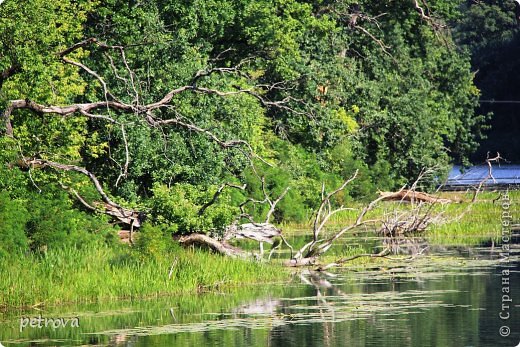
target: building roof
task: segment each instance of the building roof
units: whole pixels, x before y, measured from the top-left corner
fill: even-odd
[[[489,177],[489,167],[486,165],[479,165],[464,169],[460,166],[454,166],[451,171],[445,184],[445,187],[450,188],[462,188],[472,186],[478,186],[482,181],[486,180],[483,184],[483,186],[497,186],[520,185],[520,165],[513,165],[510,164],[506,165],[492,165],[492,177]]]

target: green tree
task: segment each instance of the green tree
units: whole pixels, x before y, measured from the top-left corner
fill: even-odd
[[[72,196],[83,196],[83,207],[116,213],[126,210],[137,222],[135,211],[149,208],[155,220],[181,232],[221,230],[239,214],[237,206],[250,196],[261,201],[265,193],[277,196],[288,186],[293,186],[275,214],[275,220],[307,218],[324,181],[333,186],[358,169],[361,173],[358,187],[341,199],[369,196],[378,185],[390,189],[415,176],[422,168],[435,165],[445,168],[451,160],[464,160],[473,149],[483,119],[473,112],[479,92],[473,84],[468,54],[455,49],[448,24],[458,18],[460,1],[432,0],[422,8],[415,2],[261,0],[257,1],[190,1],[171,0],[82,2],[33,1],[24,3],[6,2],[0,6],[2,43],[5,47],[0,66],[6,72],[0,96],[10,121],[6,123],[6,141],[10,141],[9,170],[22,169],[28,192],[46,181],[67,189]],[[247,189],[227,193],[200,217],[198,210],[214,197],[213,193],[225,182],[247,183]],[[266,213],[266,207],[247,207],[260,220]],[[50,33],[45,35],[36,25],[36,17],[44,19]],[[263,176],[268,192],[264,192],[260,183]],[[55,194],[52,199],[66,201]],[[380,174],[390,176],[381,181]],[[24,37],[32,40],[24,45]]]

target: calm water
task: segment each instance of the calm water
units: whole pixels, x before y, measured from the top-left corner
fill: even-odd
[[[291,282],[238,289],[234,294],[224,293],[143,301],[69,307],[39,311],[21,312],[0,316],[0,342],[6,346],[71,346],[100,345],[123,346],[390,346],[512,346],[517,346],[520,341],[520,275],[518,271],[520,249],[515,248],[510,264],[510,318],[504,321],[499,318],[503,290],[501,273],[504,263],[497,263],[499,256],[496,249],[486,248],[456,248],[444,250],[441,257],[423,257],[410,262],[395,263],[388,267],[365,270],[355,269],[326,274],[305,271],[294,275]],[[79,328],[26,328],[20,334],[20,316],[39,316],[47,318],[79,317]],[[509,337],[500,337],[499,327],[508,325],[512,332]]]

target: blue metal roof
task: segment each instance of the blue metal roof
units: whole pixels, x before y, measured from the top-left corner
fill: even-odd
[[[478,185],[489,175],[489,167],[486,165],[481,165],[468,168],[461,172],[461,166],[454,166],[451,171],[445,185],[453,187],[473,186]],[[494,178],[490,178],[483,184],[487,186],[498,185],[520,185],[520,165],[492,165],[492,174]]]

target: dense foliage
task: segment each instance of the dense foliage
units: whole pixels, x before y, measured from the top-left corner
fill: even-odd
[[[425,167],[436,166],[442,176],[451,160],[464,161],[475,148],[483,118],[474,112],[480,92],[473,83],[469,55],[454,46],[450,25],[461,18],[461,1],[435,0],[417,3],[405,0],[391,1],[215,0],[75,1],[7,0],[0,5],[0,107],[5,110],[13,99],[30,100],[42,105],[64,105],[114,100],[133,106],[133,112],[113,108],[95,109],[96,118],[78,112],[60,116],[28,109],[16,109],[10,114],[14,136],[3,136],[0,151],[0,239],[9,250],[13,247],[39,249],[58,243],[81,244],[87,232],[103,234],[102,221],[88,213],[76,197],[76,192],[91,204],[101,199],[89,179],[80,173],[24,164],[25,157],[84,167],[99,178],[104,189],[119,204],[148,212],[148,222],[170,232],[220,232],[240,215],[239,205],[248,199],[262,201],[266,194],[274,198],[290,187],[274,214],[275,221],[303,221],[308,219],[319,198],[322,181],[334,186],[359,169],[359,179],[341,199],[367,198],[378,189],[392,189],[418,174]],[[157,102],[174,89],[188,86],[190,90],[173,95],[168,104],[153,110],[156,121],[175,121],[167,126],[151,126],[142,107]],[[269,206],[252,202],[244,208],[258,220],[264,219]],[[227,188],[210,207],[204,208],[224,182],[247,186],[244,190]],[[90,43],[64,53],[67,48],[87,38],[96,38]],[[241,140],[241,146],[222,146],[225,141]]]

